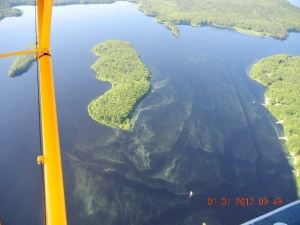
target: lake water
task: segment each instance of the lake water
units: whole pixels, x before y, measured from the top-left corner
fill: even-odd
[[[300,1],[298,0],[289,0],[287,1],[294,5],[298,7],[300,7]]]
[[[163,225],[184,224],[239,224],[277,208],[275,205],[259,206],[258,200],[265,197],[272,200],[278,196],[287,204],[297,199],[297,192],[291,168],[287,160],[284,145],[278,138],[282,133],[282,128],[275,123],[276,121],[262,105],[264,90],[259,84],[250,80],[248,74],[252,64],[261,58],[276,54],[285,53],[300,55],[300,33],[292,33],[286,41],[244,35],[231,30],[208,27],[196,28],[189,26],[179,26],[181,38],[175,38],[169,30],[138,10],[136,5],[126,2],[118,2],[113,4],[54,7],[52,29],[52,51],[65,186],[69,224],[159,224]],[[21,77],[13,79],[6,76],[14,58],[0,59],[1,74],[0,79],[0,125],[1,129],[0,144],[1,148],[0,167],[0,219],[4,224],[42,224],[43,218],[42,191],[40,171],[35,159],[39,153],[37,113],[36,66]],[[91,101],[110,89],[111,84],[98,81],[90,67],[98,58],[90,52],[93,46],[110,39],[130,41],[153,76],[151,82],[154,92],[149,95],[136,107],[132,120],[132,130],[128,132],[98,124],[88,116],[87,107]],[[5,18],[0,24],[1,52],[25,49],[28,44],[34,42],[34,7],[19,7],[26,13],[20,18]],[[236,198],[255,198],[254,206],[236,206]],[[225,207],[221,205],[221,198],[231,198],[231,203]],[[216,205],[208,206],[208,198],[216,198]],[[185,204],[191,190],[195,195]]]

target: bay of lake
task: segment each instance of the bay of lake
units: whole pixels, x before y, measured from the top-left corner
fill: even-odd
[[[178,224],[180,220],[184,224],[238,224],[277,208],[276,205],[259,206],[258,199],[265,197],[272,199],[279,197],[287,204],[297,199],[297,191],[283,143],[277,137],[282,135],[282,128],[264,107],[264,87],[249,79],[248,74],[251,67],[257,60],[271,55],[285,53],[300,56],[299,33],[293,33],[284,41],[241,34],[233,30],[208,27],[196,28],[189,26],[179,26],[180,38],[176,38],[164,25],[156,23],[153,18],[147,17],[137,9],[137,5],[126,2],[118,2],[113,4],[54,7],[52,29],[52,53],[64,174],[68,216],[69,224]],[[40,170],[35,161],[39,154],[36,76],[36,66],[20,77],[14,79],[6,76],[14,58],[0,60],[1,75],[0,80],[0,125],[1,129],[0,144],[1,148],[0,167],[0,219],[4,224],[41,224],[43,220],[42,192]],[[96,123],[88,115],[86,105],[112,87],[109,83],[97,81],[90,67],[98,58],[91,52],[92,46],[110,39],[118,39],[130,42],[152,74],[151,82],[154,92],[148,95],[135,109],[132,120],[132,130],[128,132]],[[1,52],[21,50],[34,41],[34,7],[17,7],[25,11],[21,18],[5,18],[0,24]],[[255,199],[254,206],[235,206],[237,197]],[[221,198],[231,198],[230,205],[221,206]],[[208,206],[208,198],[216,198],[216,205]],[[185,204],[190,191],[195,195]]]

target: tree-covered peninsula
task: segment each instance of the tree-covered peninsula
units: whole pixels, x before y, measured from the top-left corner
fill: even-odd
[[[19,76],[25,73],[34,65],[35,61],[34,54],[23,54],[25,55],[21,55],[17,56],[12,65],[9,71],[9,76],[12,77]],[[35,49],[37,44],[33,43],[27,46],[30,49]]]
[[[193,26],[211,26],[229,28],[235,29],[241,32],[263,36],[270,36],[282,39],[288,38],[288,32],[296,31],[300,32],[300,9],[294,6],[285,0],[210,0],[140,0],[140,10],[144,12],[147,15],[156,17],[156,21],[162,23],[172,22],[175,24],[189,24]]]
[[[292,56],[285,54],[268,57],[261,60],[253,66],[250,72],[250,77],[268,88],[267,92],[265,94],[265,106],[282,124],[284,128],[284,133],[285,137],[281,137],[282,139],[286,139],[286,146],[291,158],[291,163],[294,167],[294,171],[300,196],[300,56]]]
[[[179,36],[179,31],[175,24],[186,24],[194,26],[211,26],[229,28],[248,34],[252,34],[262,36],[271,36],[277,38],[284,39],[288,37],[288,32],[300,32],[300,9],[285,0],[127,0],[139,4],[139,9],[147,15],[155,17],[157,22],[165,24],[173,32],[175,36]],[[0,5],[0,20],[6,16],[20,16],[22,12],[17,9],[12,9],[13,6],[24,5],[33,5],[35,0],[1,0]],[[85,4],[108,3],[112,3],[119,0],[54,0],[54,5]]]
[[[151,89],[149,80],[151,76],[149,71],[140,59],[138,54],[129,42],[117,40],[110,40],[97,45],[91,50],[94,54],[100,57],[91,67],[96,73],[96,78],[100,80],[112,83],[112,89],[108,91],[103,95],[91,102],[88,107],[88,113],[97,122],[111,126],[117,126],[125,130],[130,130],[130,119],[134,108],[137,103],[150,92]]]

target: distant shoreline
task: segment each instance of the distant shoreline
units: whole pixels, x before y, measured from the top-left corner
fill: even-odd
[[[226,5],[218,4],[217,0],[213,0],[209,2],[199,2],[193,6],[185,2],[175,2],[168,0],[128,0],[126,1],[139,4],[139,9],[147,16],[155,17],[156,22],[164,24],[170,29],[175,36],[179,38],[179,31],[176,25],[188,25],[196,27],[209,26],[218,28],[233,29],[241,33],[249,35],[255,35],[261,37],[271,37],[283,40],[288,38],[290,32],[300,32],[300,8],[284,0],[271,2],[267,1],[263,2],[259,5],[254,4],[251,0],[229,0]],[[24,5],[34,5],[34,0],[28,0],[23,2],[20,0],[11,0],[11,3],[6,3],[5,7],[0,8],[0,20],[9,16],[22,16],[22,11],[13,7]],[[122,0],[86,0],[84,3],[79,0],[54,0],[54,6],[61,6],[79,4],[111,4]]]
[[[255,36],[263,38],[271,37],[280,40],[284,40],[288,39],[289,36],[280,37],[274,36],[271,34],[270,33],[258,32],[254,30],[249,30],[236,27],[225,26],[221,26],[208,24],[201,24],[183,23],[184,22],[177,23],[173,23],[174,25],[174,27],[170,27],[166,25],[166,22],[157,22],[163,24],[172,32],[174,36],[179,37],[179,30],[176,25],[185,25],[199,28],[200,27],[211,27],[219,29],[235,30],[235,31],[246,35]],[[288,31],[288,33],[292,33],[292,32],[296,33],[300,33],[300,30],[297,30],[293,31]],[[152,17],[156,17],[154,16],[149,16]]]

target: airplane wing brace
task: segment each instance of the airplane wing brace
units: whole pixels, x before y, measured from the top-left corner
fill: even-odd
[[[66,225],[67,223],[65,200],[62,167],[57,119],[54,85],[52,69],[52,61],[50,51],[50,35],[52,12],[52,8],[53,0],[37,0],[37,11],[38,16],[37,20],[38,24],[38,49],[9,53],[0,55],[0,57],[5,57],[23,54],[36,53],[36,57],[39,61],[40,81],[40,104],[43,144],[43,155],[38,157],[38,163],[44,165],[44,177],[45,191],[46,225]]]

